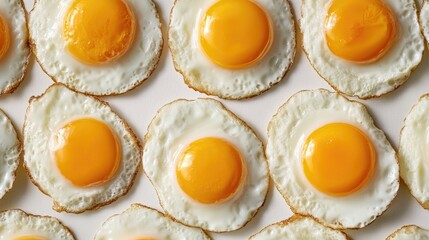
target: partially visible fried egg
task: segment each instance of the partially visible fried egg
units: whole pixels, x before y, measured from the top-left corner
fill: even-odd
[[[106,220],[98,231],[93,240],[153,240],[157,239],[162,240],[177,240],[181,239],[192,240],[210,240],[210,237],[202,230],[198,228],[189,227],[181,224],[175,221],[168,216],[154,209],[138,204],[133,204],[127,210],[119,214],[113,216]]]
[[[28,214],[21,210],[7,210],[0,213],[0,235],[2,239],[13,240],[52,240],[56,239],[67,240],[75,240],[75,238],[68,228],[65,226],[56,218],[48,216],[39,216]]]
[[[311,64],[319,74],[323,78],[336,90],[350,96],[356,96],[363,99],[378,97],[394,90],[405,82],[421,60],[424,48],[424,42],[420,30],[417,15],[415,0],[316,0],[302,0],[300,28],[303,34],[303,47]]]
[[[54,202],[53,210],[77,213],[97,208],[110,203],[127,193],[131,187],[141,164],[142,151],[140,142],[125,121],[112,110],[108,104],[96,98],[72,91],[61,84],[54,84],[45,91],[41,96],[31,98],[26,114],[23,131],[24,137],[24,165],[32,181],[43,192],[51,197]]]
[[[258,95],[267,90],[280,81],[289,69],[294,59],[296,44],[295,25],[291,7],[288,0],[176,0],[170,15],[168,35],[169,44],[176,70],[181,73],[187,85],[197,91],[227,99],[238,99],[247,98]]]
[[[349,100],[339,94],[320,89],[316,90],[301,91],[292,96],[277,112],[272,118],[268,127],[268,138],[266,152],[272,178],[277,188],[295,213],[312,216],[326,226],[338,229],[362,228],[373,221],[386,210],[396,195],[399,188],[399,168],[395,151],[382,131],[375,126],[371,117],[363,104]]]
[[[249,240],[278,240],[276,239],[291,240],[303,239],[309,240],[313,239],[322,240],[346,240],[350,239],[346,234],[340,231],[332,229],[321,224],[316,221],[310,217],[306,217],[298,215],[293,215],[292,217],[284,221],[273,224],[266,227],[259,232],[250,237]]]
[[[26,18],[26,13],[23,2],[20,0],[0,0],[0,94],[10,93],[14,91],[22,81],[28,65],[30,54],[30,48],[28,42],[28,32]]]
[[[429,41],[429,3],[428,1],[424,1],[421,9],[420,12],[419,20],[421,29],[424,36],[428,45]]]
[[[50,0],[37,0],[29,16],[29,23],[30,37],[34,53],[42,68],[54,81],[62,83],[74,90],[94,95],[112,95],[124,93],[138,86],[151,75],[158,63],[163,45],[160,19],[155,5],[152,0],[106,0],[102,1],[82,0],[66,0],[62,1]]]
[[[414,225],[408,225],[400,228],[390,235],[389,236],[386,240],[425,240],[429,239],[429,231],[427,230]]]

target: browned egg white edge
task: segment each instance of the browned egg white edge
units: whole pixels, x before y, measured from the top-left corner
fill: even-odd
[[[400,77],[390,79],[388,80],[400,83],[398,84],[393,88],[389,91],[385,92],[381,94],[370,95],[363,97],[361,96],[348,94],[341,91],[334,86],[329,80],[330,79],[325,78],[314,65],[309,56],[304,46],[303,41],[301,41],[301,48],[309,62],[312,67],[315,71],[330,87],[336,91],[336,92],[349,97],[354,97],[358,98],[362,100],[372,99],[376,99],[381,97],[389,93],[393,92],[404,84],[406,83],[406,81],[410,76],[413,71],[419,66],[420,62],[412,67],[409,71],[402,76]],[[419,16],[419,11],[416,6],[415,1],[413,1],[413,6],[415,13],[416,11],[417,16]],[[301,9],[301,18],[302,16],[302,8],[304,4],[304,1],[310,1],[308,0],[302,0]],[[422,38],[424,38],[422,33],[421,30],[420,24],[418,24],[420,29],[420,33],[422,36]],[[303,30],[301,28],[301,40],[303,35]]]
[[[308,216],[297,214],[292,215],[292,216],[285,220],[271,224],[265,227],[258,232],[249,237],[249,239],[259,234],[268,228],[274,226],[285,227],[289,224],[299,220],[307,218],[311,219],[325,227],[334,231],[341,233],[346,239],[351,240],[352,240],[348,235],[340,230],[336,229],[326,226],[317,219],[311,216]]]
[[[351,103],[356,103],[360,105],[364,111],[369,112],[366,106],[362,103],[358,101],[349,99],[344,95],[340,93],[336,92],[332,92],[326,89],[320,88],[319,89],[309,90],[301,90],[289,97],[287,101],[278,108],[277,112],[273,115],[272,119],[282,112],[284,108],[288,105],[290,100],[296,95],[302,92],[310,92],[319,91],[329,93],[345,99]],[[281,187],[274,181],[273,182],[277,190],[282,196],[293,213],[296,214],[308,217],[312,217],[314,219],[318,222],[327,227],[330,225],[322,219],[317,218],[308,213],[304,212],[299,212],[291,203],[289,199],[287,194],[281,191]],[[344,227],[340,222],[333,223],[338,225],[338,228],[330,227],[330,228],[338,230],[357,230],[368,226],[372,223],[387,210],[395,199],[398,193],[398,190],[392,199],[392,201],[388,204],[384,210],[376,214],[372,220],[366,225],[361,227],[351,228]],[[395,153],[395,159],[399,167],[399,162],[397,150],[392,146],[391,146]],[[269,133],[271,128],[272,128],[272,121],[271,119],[268,125],[267,132]],[[387,135],[383,132],[386,138],[390,145],[391,145],[390,141]],[[375,124],[374,117],[373,119],[375,128],[382,131],[382,130],[378,128]],[[397,182],[400,187],[400,179],[398,176]],[[271,172],[269,171],[271,179]],[[268,139],[270,137],[268,133]],[[270,163],[268,160],[268,166]]]
[[[189,80],[184,72],[176,61],[176,57],[172,50],[170,42],[170,34],[169,34],[172,15],[177,1],[181,0],[174,0],[174,4],[170,11],[169,21],[167,33],[168,45],[172,58],[173,64],[176,71],[181,74],[186,85],[190,88],[198,92],[205,94],[209,96],[216,96],[223,99],[228,100],[242,100],[247,99],[258,96],[265,92],[269,90],[274,86],[281,82],[286,75],[292,68],[296,56],[297,42],[297,36],[296,32],[297,32],[296,16],[292,7],[290,9],[292,15],[293,33],[295,36],[295,47],[293,50],[293,54],[291,60],[289,64],[279,76],[279,80],[267,87],[267,88],[253,94],[247,95],[240,97],[241,96],[236,97],[224,95],[222,92],[212,92],[208,90],[204,89],[204,87],[200,86],[192,85],[190,80]],[[286,2],[291,6],[292,6],[289,0],[282,0]]]
[[[37,56],[37,46],[30,33],[29,36],[29,44],[32,52],[36,60],[43,71],[54,83],[60,83],[64,85],[68,88],[76,92],[82,93],[86,95],[97,97],[110,96],[115,96],[119,95],[124,94],[133,90],[139,86],[149,78],[151,77],[154,72],[157,68],[159,63],[162,56],[162,52],[164,47],[164,39],[163,35],[161,19],[159,13],[160,12],[158,7],[153,0],[148,0],[154,8],[156,17],[159,23],[158,28],[161,29],[161,43],[159,49],[157,49],[156,57],[154,62],[150,68],[147,77],[137,81],[134,85],[127,88],[123,91],[99,94],[87,91],[81,91],[67,84],[58,81],[56,77],[52,75],[50,75]],[[31,15],[35,7],[41,0],[35,0],[34,4],[28,15]],[[29,29],[29,22],[27,18],[27,29]],[[132,50],[130,48],[128,51]],[[22,1],[24,0],[19,0]]]
[[[386,240],[390,240],[397,236],[397,234],[398,234],[403,230],[407,231],[405,232],[410,232],[410,233],[414,232],[412,230],[414,229],[418,230],[422,230],[429,231],[427,230],[422,228],[416,225],[407,225],[403,226],[399,228],[394,232],[387,237]]]
[[[70,90],[76,93],[84,96],[89,97],[97,101],[111,109],[112,113],[117,115],[120,119],[125,129],[131,136],[131,141],[136,143],[138,147],[139,163],[135,170],[134,174],[131,177],[130,183],[127,188],[123,193],[116,196],[110,200],[105,202],[101,202],[97,203],[90,207],[75,211],[68,209],[67,206],[62,206],[51,197],[38,183],[31,174],[30,170],[23,160],[23,166],[28,176],[33,184],[44,194],[48,196],[53,199],[53,204],[52,209],[58,212],[62,212],[73,213],[77,214],[82,213],[86,211],[99,209],[101,207],[108,205],[117,200],[121,197],[126,195],[133,186],[139,171],[142,165],[141,159],[142,157],[142,146],[141,142],[137,136],[133,131],[126,121],[115,111],[111,107],[108,103],[96,97],[72,90]],[[28,113],[30,106],[33,101],[36,101],[44,96],[50,88],[57,86],[62,86],[67,87],[61,83],[54,83],[46,89],[44,93],[38,96],[32,96],[29,100],[29,105],[26,111],[24,123],[22,130],[23,140],[26,136],[24,130],[28,121]],[[23,147],[22,154],[25,157],[25,150]]]
[[[177,99],[171,102],[166,104],[159,109],[156,114],[153,118],[148,126],[146,136],[145,134],[144,141],[145,143],[149,141],[152,137],[150,129],[151,129],[153,121],[158,118],[159,113],[165,108],[175,104],[177,102],[185,101],[188,102],[193,102],[199,100],[210,101],[216,104],[223,110],[232,118],[237,121],[238,124],[244,127],[249,131],[257,138],[258,138],[262,145],[263,150],[265,148],[263,143],[260,139],[256,133],[246,122],[241,119],[228,109],[219,101],[209,98],[199,98],[195,100],[181,99]],[[267,178],[268,182],[267,186],[267,190],[264,197],[264,201],[262,203],[252,214],[247,221],[243,223],[243,225],[235,229],[223,231],[211,231],[196,225],[192,225],[184,223],[174,217],[174,216],[170,215],[163,205],[160,199],[160,194],[157,188],[154,187],[160,205],[165,212],[165,214],[170,216],[171,219],[182,224],[186,226],[200,228],[208,232],[218,233],[231,232],[241,229],[247,225],[256,215],[259,211],[265,204],[268,193],[271,187],[271,181],[269,176],[268,177]],[[262,151],[266,164],[265,166],[267,174],[269,175],[268,163],[265,151]],[[151,183],[152,187],[154,185],[151,178],[146,173],[144,165],[143,170],[145,174]],[[156,161],[156,159],[153,160]]]

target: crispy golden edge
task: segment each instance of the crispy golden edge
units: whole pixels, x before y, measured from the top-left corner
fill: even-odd
[[[269,90],[274,86],[281,82],[293,65],[296,55],[296,50],[298,45],[297,42],[297,27],[295,14],[292,6],[289,0],[282,0],[288,3],[290,7],[292,15],[293,27],[294,31],[293,32],[295,36],[295,46],[291,60],[288,66],[284,70],[278,77],[279,80],[266,88],[258,92],[248,95],[240,97],[241,96],[234,97],[222,95],[222,93],[216,94],[218,93],[211,92],[205,89],[196,87],[192,85],[189,79],[181,68],[179,64],[175,61],[176,57],[173,52],[171,47],[170,40],[170,27],[173,11],[176,5],[177,0],[175,0],[170,12],[169,24],[168,25],[167,36],[169,51],[171,53],[172,57],[173,64],[176,71],[181,74],[186,85],[190,88],[198,92],[205,94],[209,96],[216,96],[223,99],[228,100],[243,100],[258,96],[265,92]]]
[[[39,65],[45,74],[51,78],[54,83],[60,83],[72,90],[76,92],[82,93],[86,95],[95,97],[114,96],[121,95],[131,91],[141,85],[148,79],[149,79],[157,68],[161,58],[164,45],[164,37],[162,33],[162,25],[158,7],[153,0],[148,0],[155,9],[156,17],[159,23],[158,27],[161,31],[161,42],[160,47],[157,51],[154,64],[151,67],[146,78],[144,78],[138,81],[132,86],[122,92],[117,92],[98,94],[92,92],[82,91],[75,88],[64,83],[58,81],[55,76],[49,74],[48,72],[41,62],[38,57],[37,51],[37,47],[31,35],[29,33],[29,43],[31,51]],[[36,5],[41,0],[35,0],[35,2],[32,9],[30,10],[29,15],[31,15]],[[27,26],[29,26],[28,21],[27,22]]]
[[[18,163],[16,167],[12,170],[12,174],[13,178],[11,187],[7,188],[4,195],[2,196],[0,196],[0,200],[1,199],[12,189],[16,179],[17,173],[17,169],[20,164],[23,160],[23,145],[21,137],[19,135],[19,131],[17,131],[17,129],[15,125],[7,114],[0,108],[0,112],[3,113],[10,122],[12,125],[12,127],[16,134],[18,142],[19,153],[18,158]]]
[[[356,230],[360,229],[369,225],[380,216],[388,209],[398,194],[397,190],[391,202],[387,205],[385,210],[375,215],[374,214],[374,219],[370,221],[367,225],[360,227],[354,227],[348,228],[344,226],[339,222],[330,223],[325,221],[322,219],[317,218],[308,213],[298,211],[292,204],[289,199],[287,194],[281,191],[281,187],[273,180],[274,184],[279,192],[281,194],[293,213],[305,216],[311,217],[323,225],[337,230]],[[300,93],[305,92],[321,91],[337,95],[345,99],[349,102],[358,104],[371,116],[366,106],[362,103],[358,101],[349,99],[344,95],[340,93],[336,92],[332,92],[326,89],[320,88],[319,89],[309,90],[302,90],[296,93],[290,97],[284,104],[280,106],[276,113],[272,117],[268,125],[267,132],[269,133],[272,126],[272,119],[278,115],[288,105],[290,100],[296,95]],[[395,148],[391,144],[386,135],[384,134],[390,146],[395,152],[395,160],[399,169],[399,161],[397,152]],[[397,184],[400,185],[400,175],[398,174]],[[376,126],[373,120],[373,124],[376,128],[384,133],[381,129]],[[270,136],[268,133],[268,139]],[[269,160],[267,164],[270,164]],[[271,172],[269,172],[271,177]],[[333,225],[339,226],[337,227]]]
[[[420,230],[424,230],[427,231],[429,230],[420,227],[416,225],[405,225],[399,228],[394,232],[387,237],[386,240],[390,240],[394,238],[398,234],[399,234],[401,230],[405,229],[406,231],[409,230],[411,229],[409,228],[416,228]]]
[[[283,227],[287,226],[289,224],[302,219],[307,218],[311,219],[325,227],[334,231],[341,233],[347,240],[351,240],[351,238],[344,232],[340,230],[327,226],[322,223],[317,219],[311,216],[307,216],[298,214],[295,214],[293,215],[287,219],[279,222],[273,223],[265,227],[258,232],[249,237],[249,239],[253,238],[254,237],[267,229],[267,228],[278,225],[278,226]]]
[[[78,214],[90,210],[95,210],[103,206],[109,205],[128,193],[134,184],[141,165],[142,165],[142,146],[141,142],[126,121],[115,111],[111,107],[108,103],[93,96],[82,93],[75,92],[91,98],[99,102],[103,105],[107,106],[111,111],[119,117],[123,124],[127,133],[131,134],[131,140],[137,144],[138,148],[138,153],[140,161],[133,174],[131,178],[131,181],[127,188],[123,193],[116,196],[110,200],[105,202],[102,202],[88,208],[84,208],[79,210],[71,210],[64,206],[62,206],[51,197],[39,184],[33,177],[30,170],[25,161],[23,161],[23,166],[28,176],[33,184],[44,194],[48,196],[53,199],[53,205],[52,209],[58,212],[62,212],[73,213]],[[24,124],[22,130],[22,134],[24,140],[25,138],[25,129],[28,118],[29,109],[32,102],[35,101],[44,96],[49,89],[56,86],[62,86],[67,87],[61,83],[54,83],[46,89],[44,93],[38,96],[34,96],[30,98],[29,102],[29,106],[27,108],[25,116]],[[26,155],[24,147],[22,150],[22,156]]]
[[[29,61],[30,63],[31,50],[29,38],[28,18],[28,14],[24,6],[25,6],[23,0],[19,0],[18,3],[24,12],[25,23],[25,27],[27,32],[26,45],[25,43],[27,50],[28,48],[28,53],[23,67],[21,70],[22,72],[19,78],[14,80],[13,84],[12,84],[5,89],[1,91],[0,90],[0,95],[13,93],[19,86],[21,84],[25,77],[28,69]]]
[[[74,238],[72,239],[76,239],[75,235],[73,233],[70,228],[63,224],[60,219],[57,218],[52,216],[44,215],[39,215],[28,213],[25,211],[21,209],[17,208],[14,209],[4,210],[0,212],[0,215],[7,212],[12,211],[18,211],[24,214],[29,217],[44,218],[48,219],[52,219],[58,222],[65,230],[67,232]]]
[[[411,186],[409,184],[402,176],[402,173],[400,169],[400,177],[403,181],[411,195],[423,208],[429,210],[429,201],[427,201],[425,202],[415,196],[414,195],[411,190]],[[427,94],[423,94],[419,99],[412,107],[403,121],[403,125],[400,131],[399,143],[399,145],[401,142],[403,131],[405,127],[405,123],[409,115],[420,102],[421,101],[425,98],[429,98],[429,93]],[[400,145],[399,146],[398,153],[401,148]]]
[[[402,83],[396,86],[392,89],[391,90],[381,94],[377,95],[369,95],[364,97],[356,95],[351,95],[343,92],[338,89],[331,83],[329,79],[323,76],[320,72],[314,65],[309,56],[309,55],[304,46],[304,42],[302,40],[301,47],[301,48],[305,54],[305,55],[308,60],[308,61],[312,67],[316,72],[330,87],[336,91],[336,92],[349,97],[354,97],[358,98],[362,100],[372,99],[376,99],[394,91],[406,83],[411,74],[419,65],[421,61],[421,58],[420,60],[417,64],[410,68],[408,72],[404,75],[400,77],[389,79],[389,81],[400,81],[404,80]],[[415,1],[413,1],[413,7],[416,14],[418,13]],[[302,17],[302,7],[304,3],[304,1],[309,1],[307,0],[302,0],[301,11],[301,19]],[[423,39],[424,39],[424,37],[420,30],[420,34]],[[303,36],[304,34],[301,28],[301,35]],[[419,26],[420,28],[420,24],[418,20]],[[422,52],[422,56],[423,58],[423,54]]]
[[[143,208],[154,211],[162,217],[184,226],[193,228],[201,230],[201,232],[205,235],[207,239],[211,240],[212,239],[207,233],[207,232],[202,229],[202,228],[190,226],[184,224],[171,217],[171,216],[156,209],[139,203],[132,203],[129,208],[128,208],[120,213],[116,214],[115,214],[111,216],[103,222],[102,227],[112,218],[116,217],[122,214],[132,210],[134,209]],[[98,234],[98,231],[97,231],[95,235],[96,235]],[[94,235],[94,240],[95,238],[95,236]],[[101,229],[100,227],[99,230]]]
[[[254,136],[260,140],[263,149],[265,149],[264,143],[260,139],[254,130],[245,122],[238,117],[232,112],[225,107],[221,102],[213,99],[207,98],[199,98],[195,100],[177,99],[161,107],[157,112],[154,118],[153,118],[148,126],[146,136],[145,134],[144,141],[145,143],[149,141],[152,137],[150,133],[151,125],[152,127],[154,121],[162,110],[167,107],[181,101],[193,102],[197,100],[202,100],[211,101],[219,105],[229,116],[238,121],[238,125],[239,124],[247,129],[252,132]],[[222,231],[214,231],[195,225],[186,224],[168,213],[166,209],[162,204],[160,198],[160,194],[157,188],[154,187],[156,192],[159,204],[169,217],[175,221],[187,226],[200,228],[206,231],[216,233],[232,232],[241,229],[249,223],[256,215],[259,211],[265,204],[266,200],[270,187],[270,183],[269,170],[268,163],[265,151],[262,151],[262,153],[266,163],[265,168],[268,175],[267,178],[268,183],[267,186],[267,190],[265,193],[264,200],[260,206],[254,211],[253,215],[249,217],[247,221],[243,223],[243,225],[235,229],[228,230]],[[144,165],[143,170],[153,187],[154,185],[152,180],[146,172]]]

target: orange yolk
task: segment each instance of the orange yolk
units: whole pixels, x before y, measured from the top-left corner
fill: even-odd
[[[324,193],[333,196],[343,196],[354,192],[363,187],[372,175],[374,170],[376,155],[372,143],[361,130],[351,125],[344,123],[332,123],[321,127],[313,132],[306,140],[303,150],[303,169],[306,176],[309,181],[315,188]]]
[[[389,8],[380,0],[333,0],[328,10],[324,24],[324,28],[327,45],[333,54],[343,59],[348,61],[364,63],[374,61],[381,57],[391,46],[397,32],[395,19],[393,14]]]
[[[68,51],[76,58],[84,63],[91,64],[99,64],[111,62],[117,59],[127,52],[131,45],[134,39],[136,28],[136,21],[133,13],[124,0],[105,0],[101,1],[87,0],[75,0],[67,11],[64,22],[63,33]]]
[[[8,26],[4,18],[0,16],[0,61],[6,53],[9,48],[10,44],[10,34]]]
[[[258,5],[252,1],[248,0],[219,0],[206,11],[200,24],[199,37],[200,43],[203,50],[207,57],[216,64],[222,67],[231,69],[238,68],[242,68],[248,66],[262,58],[268,50],[272,41],[272,30],[270,20],[264,10]]]
[[[238,190],[241,182],[244,170],[243,162],[239,153],[235,147],[223,139],[209,137],[196,140],[186,147],[179,157],[176,167],[176,175],[178,183],[182,190],[192,199],[201,203],[208,204],[217,203],[230,197]]]
[[[20,236],[22,237],[13,238],[13,240],[47,240],[47,238],[35,236]]]
[[[103,183],[111,179],[118,168],[121,158],[121,152],[120,145],[114,133],[108,125],[98,120],[90,118],[84,118],[69,122],[56,133],[54,140],[56,148],[54,154],[57,166],[63,176],[73,184],[80,187],[87,187]]]

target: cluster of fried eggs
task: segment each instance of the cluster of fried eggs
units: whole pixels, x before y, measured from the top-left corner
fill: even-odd
[[[125,121],[120,118],[111,108],[108,104],[96,98],[72,91],[61,84],[54,84],[41,96],[32,98],[28,107],[25,119],[23,132],[24,136],[24,165],[31,179],[40,190],[54,199],[54,210],[79,213],[87,210],[94,209],[112,202],[129,191],[141,164],[142,151],[140,142]]]
[[[143,153],[143,169],[157,191],[160,203],[164,210],[176,220],[190,226],[200,227],[206,230],[217,232],[233,231],[242,227],[253,217],[265,200],[269,184],[268,169],[262,144],[253,131],[242,121],[229,111],[218,101],[207,99],[196,100],[178,100],[166,105],[160,109],[148,128]]]
[[[301,30],[303,34],[303,47],[311,64],[315,69],[334,89],[345,94],[365,99],[379,96],[394,90],[407,80],[413,69],[420,63],[424,48],[424,43],[420,31],[415,4],[414,0],[320,0],[314,1],[304,0],[302,6]]]
[[[67,0],[63,1],[47,0],[38,0],[29,15],[29,27],[32,46],[36,57],[44,71],[56,81],[63,83],[72,89],[94,95],[111,95],[124,93],[136,87],[148,78],[157,65],[161,54],[163,43],[160,21],[156,7],[152,0],[106,0],[102,1],[80,0]]]
[[[23,80],[29,60],[30,52],[30,48],[28,45],[28,33],[26,19],[26,13],[22,1],[0,1],[0,79],[0,94],[9,93],[13,92]]]
[[[183,76],[188,86],[198,91],[228,99],[240,99],[255,96],[267,90],[282,79],[292,63],[295,53],[296,41],[294,21],[290,4],[284,0],[205,0],[201,1],[187,0],[176,0],[171,11],[168,35],[169,44],[175,67]]]
[[[201,229],[190,227],[180,224],[164,214],[154,209],[138,204],[133,204],[129,209],[119,214],[113,216],[103,223],[94,238],[94,240],[112,240],[125,239],[153,240],[155,239],[172,240],[181,239],[210,240],[210,237]]]
[[[273,117],[269,124],[267,146],[266,150],[271,176],[277,188],[289,204],[293,212],[305,215],[311,215],[327,226],[339,229],[364,227],[385,211],[397,193],[399,186],[399,168],[395,151],[382,131],[375,126],[371,117],[363,104],[350,101],[341,95],[321,89],[321,90],[302,91],[292,96],[278,111]]]
[[[293,215],[292,217],[284,221],[273,224],[266,227],[259,232],[250,237],[249,240],[266,240],[289,239],[309,239],[332,240],[346,240],[350,239],[346,234],[338,230],[334,230],[319,223],[310,217],[306,217],[299,215]]]
[[[21,155],[21,143],[19,139],[16,131],[12,123],[5,113],[0,109],[0,168],[0,199],[11,189],[16,177],[16,170],[19,164]]]
[[[52,217],[44,216],[37,216],[28,214],[21,210],[9,210],[0,212],[0,235],[2,239],[19,240],[51,240],[55,239],[70,240],[75,240],[73,235],[68,228],[61,223],[58,219]]]

